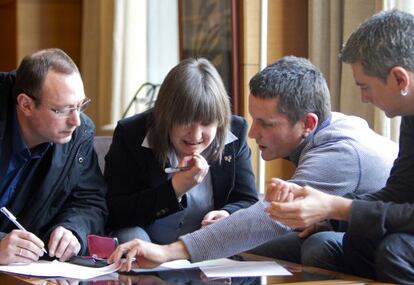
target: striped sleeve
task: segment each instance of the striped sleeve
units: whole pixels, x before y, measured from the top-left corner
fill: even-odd
[[[228,217],[207,227],[185,235],[179,238],[185,245],[190,255],[192,262],[227,257],[234,255],[253,248],[272,240],[280,235],[291,231],[291,229],[271,219],[264,210],[266,205],[260,201],[248,208],[239,210]]]

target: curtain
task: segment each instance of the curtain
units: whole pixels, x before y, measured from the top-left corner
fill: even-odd
[[[113,79],[111,109],[111,123],[115,124],[121,117],[128,104],[141,84],[147,81],[147,59],[148,55],[147,48],[147,1],[123,0],[117,0],[115,3],[114,29],[113,44],[114,42],[113,55]]]
[[[365,19],[385,8],[386,6],[385,2],[394,0],[309,0],[309,59],[322,71],[326,78],[331,92],[332,110],[339,111],[347,114],[359,116],[365,119],[373,129],[379,133],[398,142],[399,126],[399,122],[400,118],[391,119],[387,118],[381,110],[370,104],[363,104],[360,99],[360,92],[354,81],[351,68],[348,64],[342,64],[338,59],[338,54],[342,46],[351,34]]]
[[[147,67],[146,36],[146,1],[122,0],[84,0],[83,5],[82,51],[81,70],[84,81],[86,94],[93,99],[93,104],[88,109],[88,113],[95,123],[98,135],[111,134],[117,121],[121,118],[123,112],[141,83],[145,82],[147,77],[146,72]]]
[[[159,84],[171,68],[179,62],[178,42],[178,8],[177,0],[139,0],[83,0],[82,50],[81,71],[85,85],[85,93],[94,100],[87,112],[96,124],[98,135],[111,135],[117,121],[121,118],[129,103],[140,86],[147,81]],[[132,115],[145,107],[138,104],[137,108],[132,108],[128,115]]]
[[[338,51],[340,50],[342,39],[342,0],[310,0],[309,5],[309,58],[321,71],[324,74],[331,92],[331,102],[333,110],[340,110],[340,105],[339,95],[340,93],[340,63],[338,59]]]

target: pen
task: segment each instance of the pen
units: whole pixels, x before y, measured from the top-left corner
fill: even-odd
[[[181,167],[169,167],[164,169],[165,173],[169,174],[181,171],[189,170],[192,166],[185,166]]]
[[[26,231],[26,229],[19,223],[14,215],[5,207],[1,207],[0,210],[5,216],[21,230]],[[45,248],[42,248],[43,252],[47,254],[47,250],[46,252]]]

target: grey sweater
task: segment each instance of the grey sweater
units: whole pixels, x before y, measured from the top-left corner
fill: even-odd
[[[358,194],[374,192],[382,188],[385,184],[394,160],[397,156],[398,148],[396,144],[372,131],[363,119],[338,113],[332,113],[331,117],[321,124],[314,133],[310,136],[287,158],[297,166],[295,173],[289,181],[303,186],[307,185],[328,193],[336,195],[344,195],[350,193]],[[279,236],[292,230],[288,227],[269,218],[264,210],[265,206],[261,201],[248,208],[240,210],[223,220],[207,227],[180,237],[181,241],[185,244],[193,262],[230,256],[255,247],[274,239]]]

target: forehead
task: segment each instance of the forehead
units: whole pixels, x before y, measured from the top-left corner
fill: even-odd
[[[278,110],[279,98],[264,99],[262,98],[256,97],[250,94],[249,99],[249,110],[253,118],[259,116],[263,118],[267,117],[270,118],[281,115]]]
[[[49,71],[46,76],[41,91],[41,96],[42,100],[52,102],[59,104],[72,104],[77,103],[83,100],[85,96],[83,84],[80,76],[78,73],[66,74],[60,73],[53,71]]]
[[[353,73],[354,78],[357,84],[362,84],[366,83],[370,81],[377,80],[379,81],[380,80],[376,78],[365,74],[363,67],[360,63],[352,63],[351,66]]]
[[[363,70],[362,65],[359,63],[355,63],[351,64],[351,66],[355,80],[356,79],[360,77],[363,77],[365,74]]]

